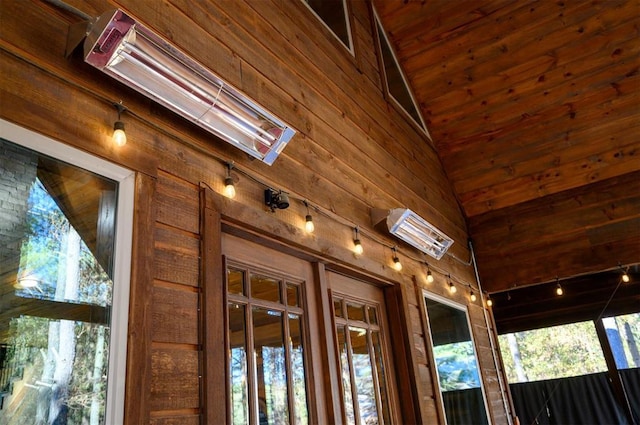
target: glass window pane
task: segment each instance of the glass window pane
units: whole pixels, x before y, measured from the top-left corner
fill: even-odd
[[[302,325],[300,316],[289,314],[289,324],[291,347],[291,370],[294,400],[295,424],[304,424],[308,423],[308,416],[306,392],[306,380],[304,364],[304,358],[302,334]]]
[[[350,320],[365,321],[364,305],[358,304],[347,303],[347,307],[348,319]]]
[[[0,424],[35,423],[44,415],[50,423],[65,417],[68,423],[102,423],[105,419],[108,367],[110,356],[111,315],[114,267],[115,218],[119,183],[0,139],[0,253],[0,272],[3,276],[0,300],[2,315],[0,326],[4,335],[0,349]]]
[[[229,294],[237,294],[244,295],[244,272],[239,270],[229,269],[227,275],[228,283],[227,281],[228,289]]]
[[[340,300],[334,300],[333,305],[334,303],[334,313],[336,317],[343,317],[342,305],[342,301]]]
[[[248,370],[246,343],[246,310],[245,306],[231,303],[229,305],[229,330],[230,358],[229,362],[231,387],[230,391],[231,401],[231,423],[236,424],[246,424],[249,420]]]
[[[372,344],[375,358],[375,363],[378,381],[381,405],[381,409],[384,423],[389,424],[391,423],[389,402],[387,390],[386,373],[384,365],[380,335],[378,331],[371,331]]]
[[[303,0],[338,38],[347,48],[351,49],[351,45],[349,33],[349,27],[347,19],[345,2],[341,0],[325,1],[327,0]]]
[[[425,301],[430,330],[433,354],[436,365],[439,387],[448,424],[465,424],[469,423],[488,424],[487,414],[481,384],[478,365],[468,323],[466,310],[433,300],[427,297]],[[458,408],[464,403],[465,409]]]
[[[349,327],[352,352],[352,358],[358,406],[361,422],[367,424],[379,424],[376,399],[376,390],[374,384],[371,360],[371,355],[367,339],[367,330],[355,327]]]
[[[337,335],[339,355],[340,360],[344,401],[346,420],[347,424],[355,424],[354,402],[352,392],[350,370],[350,364],[348,356],[348,348],[346,338],[346,326],[337,326]]]
[[[499,336],[499,343],[507,374],[510,383],[524,382],[577,376],[606,371],[607,367],[601,350],[594,323],[589,321],[509,334]]]
[[[251,274],[251,295],[252,297],[274,302],[281,302],[280,289],[280,281],[263,275]]]
[[[286,357],[283,333],[283,316],[281,312],[263,308],[253,307],[253,325],[258,397],[258,414],[260,423],[281,424],[289,422]]]
[[[624,315],[602,319],[606,332],[608,340],[615,358],[617,369],[637,368],[640,367],[640,313],[633,313]]]
[[[371,306],[369,306],[367,307],[368,313],[369,323],[373,325],[378,325],[378,321],[376,308]]]
[[[298,306],[300,305],[299,298],[299,289],[298,285],[292,284],[288,283],[290,284],[287,284],[287,304],[290,306]]]
[[[378,37],[380,42],[381,54],[383,61],[388,93],[392,96],[414,121],[418,125],[424,129],[424,125],[420,113],[409,90],[409,87],[398,62],[386,36],[380,21],[376,18],[378,33]]]

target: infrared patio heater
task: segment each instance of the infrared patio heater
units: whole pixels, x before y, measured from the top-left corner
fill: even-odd
[[[389,210],[373,208],[370,212],[371,219],[374,227],[383,229],[426,254],[430,255],[438,260],[442,258],[454,241],[431,224],[411,210],[404,208],[398,208]]]
[[[295,130],[254,102],[238,90],[122,10],[117,9],[105,13],[91,21],[72,26],[70,30],[67,51],[68,56],[84,39],[83,54],[85,62],[132,88],[263,162],[271,165],[294,135]]]

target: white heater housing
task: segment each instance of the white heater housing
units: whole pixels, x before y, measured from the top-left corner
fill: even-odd
[[[109,75],[195,123],[252,156],[271,165],[295,133],[293,129],[206,68],[121,10],[112,10],[98,17],[90,26],[84,42],[84,60]]]
[[[421,251],[439,260],[454,242],[453,240],[414,212],[409,209],[398,208],[389,210],[377,209],[371,209],[371,215],[372,221],[374,226],[384,222],[387,230],[393,235],[397,237]]]

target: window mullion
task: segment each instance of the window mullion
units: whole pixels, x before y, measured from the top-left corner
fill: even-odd
[[[367,343],[369,352],[372,371],[372,376],[374,383],[374,389],[377,409],[378,415],[378,420],[380,425],[384,425],[384,418],[383,409],[380,391],[380,385],[378,371],[378,365],[376,352],[374,347],[373,342],[372,332],[370,328],[367,331]]]
[[[257,376],[256,354],[254,342],[253,321],[253,308],[250,302],[246,306],[245,316],[246,328],[246,335],[247,341],[246,345],[248,353],[247,351],[248,372],[249,408],[250,423],[254,424],[258,424],[258,399]]]
[[[349,369],[351,385],[352,400],[353,404],[354,416],[356,424],[357,425],[361,424],[360,412],[359,405],[357,397],[357,383],[355,377],[353,358],[352,354],[353,350],[351,342],[350,333],[349,321],[347,319],[345,329],[345,340],[347,348],[347,356],[349,365]]]

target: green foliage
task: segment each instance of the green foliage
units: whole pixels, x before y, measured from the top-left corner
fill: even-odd
[[[582,322],[572,324],[515,333],[518,349],[521,356],[522,366],[529,380],[533,381],[583,375],[608,370],[602,353],[593,322]],[[498,338],[509,382],[513,383],[518,382],[514,360],[505,334]]]
[[[434,355],[436,360],[440,386],[442,391],[448,391],[472,388],[479,388],[480,384],[473,344],[469,341],[461,342],[442,345],[434,347]]]

